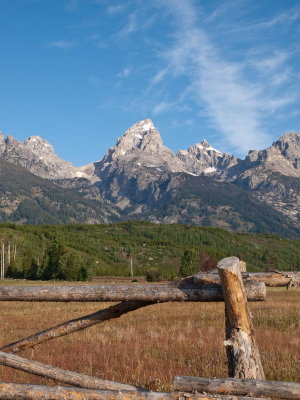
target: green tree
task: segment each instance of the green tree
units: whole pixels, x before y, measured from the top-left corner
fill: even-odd
[[[196,267],[194,261],[194,257],[193,252],[189,250],[185,250],[181,258],[181,264],[180,262],[179,272],[180,276],[185,277],[189,276],[195,273],[196,271]]]
[[[149,282],[156,282],[161,280],[161,274],[158,268],[152,267],[154,268],[149,268],[146,273],[146,280]]]
[[[43,264],[44,273],[43,274],[43,279],[47,280],[54,279],[63,279],[59,276],[61,275],[60,270],[59,261],[61,257],[65,252],[65,247],[56,240],[53,240],[49,248]]]
[[[60,279],[65,280],[74,281],[78,280],[80,268],[81,268],[81,260],[80,258],[75,252],[65,251],[60,257],[58,261],[57,278]]]
[[[31,265],[26,275],[26,279],[33,280],[38,280],[42,279],[44,271],[42,266],[33,258],[32,261]]]

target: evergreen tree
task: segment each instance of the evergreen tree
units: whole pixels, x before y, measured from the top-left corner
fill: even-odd
[[[68,251],[69,252],[66,251],[65,253],[60,256],[58,263],[58,279],[73,281],[77,281],[79,272],[81,266],[80,259],[76,253]]]
[[[60,276],[60,268],[59,263],[60,257],[64,254],[65,250],[64,251],[64,246],[60,244],[57,240],[53,240],[47,253],[47,256],[43,265],[44,268],[43,279],[47,280],[52,279],[61,279]]]
[[[180,276],[185,277],[189,276],[195,273],[196,272],[196,268],[194,264],[194,259],[192,251],[188,250],[185,250],[181,258],[181,261],[179,271]]]

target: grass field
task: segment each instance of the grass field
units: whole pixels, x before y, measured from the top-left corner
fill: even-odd
[[[224,303],[167,303],[149,306],[133,312],[118,319],[105,322],[83,331],[51,341],[19,354],[48,364],[111,380],[132,384],[156,390],[171,390],[173,377],[177,375],[186,375],[206,377],[227,377],[226,357],[223,344],[224,338]],[[267,379],[273,380],[300,381],[300,288],[288,290],[281,288],[268,288],[267,302],[250,303],[256,335]],[[48,303],[0,302],[1,309],[0,322],[0,345],[14,341],[67,320],[107,307],[110,303]],[[6,382],[54,384],[48,380],[19,372],[9,368],[0,366],[0,380]],[[9,281],[9,283],[28,285],[28,282]],[[0,284],[9,284],[3,280]]]

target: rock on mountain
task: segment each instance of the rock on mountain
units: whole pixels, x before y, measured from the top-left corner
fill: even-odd
[[[223,153],[213,148],[205,139],[199,143],[189,147],[187,150],[181,150],[177,152],[177,156],[184,164],[185,169],[189,172],[195,175],[205,175],[221,177],[223,176],[227,176],[230,169],[238,164],[239,160],[234,156],[227,153]]]
[[[159,132],[155,127],[152,120],[146,119],[135,124],[128,129],[118,140],[115,146],[111,147],[107,152],[101,162],[97,166],[95,173],[98,174],[105,170],[109,166],[110,168],[120,164],[125,161],[127,163],[129,162],[138,166],[161,169],[176,172],[184,171],[184,165],[173,153],[170,149],[164,146]]]
[[[270,205],[280,212],[293,220],[294,222],[299,224],[300,216],[300,167],[299,163],[300,155],[300,133],[292,132],[284,135],[274,142],[271,147],[261,151],[250,151],[244,161],[245,169],[234,182],[238,185],[249,191],[256,193],[259,199]]]
[[[163,144],[159,133],[154,126],[152,120],[145,120],[137,123],[130,128],[118,139],[117,144],[109,149],[102,160],[94,165],[94,172],[100,180],[95,184],[103,198],[111,204],[120,214],[122,219],[144,219],[157,222],[188,223],[220,226],[239,231],[269,231],[287,233],[282,226],[284,222],[284,217],[279,217],[277,212],[263,202],[256,194],[250,195],[248,190],[233,184],[235,180],[245,169],[245,163],[233,156],[216,150],[205,141],[191,147],[186,151],[181,151],[176,156],[167,148]],[[206,180],[200,179],[202,175],[206,175]]]
[[[0,131],[0,158],[11,163],[25,167],[27,170],[40,177],[50,179],[76,178],[81,177],[88,177],[80,168],[76,168],[73,164],[62,159],[56,155],[52,146],[44,139],[38,136],[32,136],[23,142],[20,142],[11,136],[9,135],[5,138]]]
[[[148,189],[148,202],[142,201],[137,208],[138,202],[134,202],[134,207],[127,209],[127,219],[141,219],[157,223],[181,223],[199,225],[213,226],[240,232],[251,232],[260,233],[264,232],[275,233],[288,236],[296,236],[300,234],[299,225],[288,224],[285,217],[268,205],[258,199],[255,193],[250,193],[231,183],[217,180],[208,176],[195,176],[184,173],[165,173],[160,181],[155,182]],[[136,196],[136,192],[132,192],[130,196]]]
[[[111,147],[106,153],[103,159],[94,165],[94,173],[100,181],[96,184],[104,197],[122,210],[132,206],[135,201],[140,202],[142,198],[147,202],[148,191],[150,186],[155,182],[161,179],[161,175],[167,171],[172,173],[185,171],[183,162],[178,159],[170,149],[164,146],[160,134],[150,119],[146,119],[135,124],[126,131],[117,141],[116,145]],[[133,200],[128,193],[134,191],[136,195]]]
[[[217,226],[239,231],[272,232],[287,235],[299,235],[300,217],[300,187],[299,172],[300,134],[295,132],[284,135],[269,148],[261,151],[250,151],[245,160],[241,160],[232,155],[216,150],[204,140],[174,155],[172,151],[164,146],[160,134],[150,119],[146,119],[131,126],[106,153],[102,160],[77,168],[57,156],[50,144],[40,137],[34,136],[21,143],[12,137],[0,135],[0,158],[8,171],[9,165],[21,166],[36,175],[55,185],[41,194],[39,189],[26,187],[26,204],[22,203],[24,190],[14,183],[12,190],[13,196],[6,194],[4,189],[0,194],[0,204],[14,204],[14,196],[22,205],[22,216],[28,212],[31,217],[22,219],[26,224],[39,217],[36,211],[32,217],[32,207],[41,212],[49,207],[55,208],[56,200],[52,201],[50,193],[55,188],[59,200],[57,204],[63,204],[62,196],[65,189],[69,196],[78,193],[82,205],[83,199],[89,202],[89,217],[82,216],[77,220],[98,221],[98,213],[101,220],[111,221],[133,219],[140,219],[158,222],[174,222]],[[72,217],[76,222],[76,210],[72,205]],[[13,212],[11,217],[4,213],[2,218],[17,218]],[[57,205],[58,210],[65,208],[61,205]],[[29,201],[31,195],[33,203]]]
[[[55,181],[41,178],[33,174],[21,166],[12,164],[0,159],[0,222],[15,222],[25,224],[53,224],[76,223],[105,223],[113,221],[119,217],[111,207],[106,205],[101,199],[95,200],[89,198],[79,191],[73,189],[63,188]]]
[[[215,178],[219,180],[231,182],[256,195],[259,200],[273,207],[278,211],[289,218],[294,224],[299,225],[300,217],[300,164],[299,160],[300,150],[300,133],[292,132],[284,135],[274,142],[271,147],[260,151],[250,151],[244,160],[238,159],[232,155],[226,153],[222,153],[210,146],[205,140],[198,144],[192,146],[186,150],[180,151],[176,154],[183,162],[187,171],[196,175],[207,175]]]

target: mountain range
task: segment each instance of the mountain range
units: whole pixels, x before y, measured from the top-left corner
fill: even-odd
[[[157,223],[183,223],[215,226],[240,232],[274,233],[289,236],[297,236],[300,232],[300,184],[300,134],[295,132],[287,133],[282,136],[267,149],[259,151],[251,150],[244,160],[215,149],[205,140],[175,154],[164,145],[160,134],[149,118],[133,125],[118,139],[116,145],[108,149],[102,160],[78,167],[58,157],[50,143],[38,136],[32,136],[23,142],[0,133],[0,221],[24,223],[106,223],[131,219],[151,221]]]

